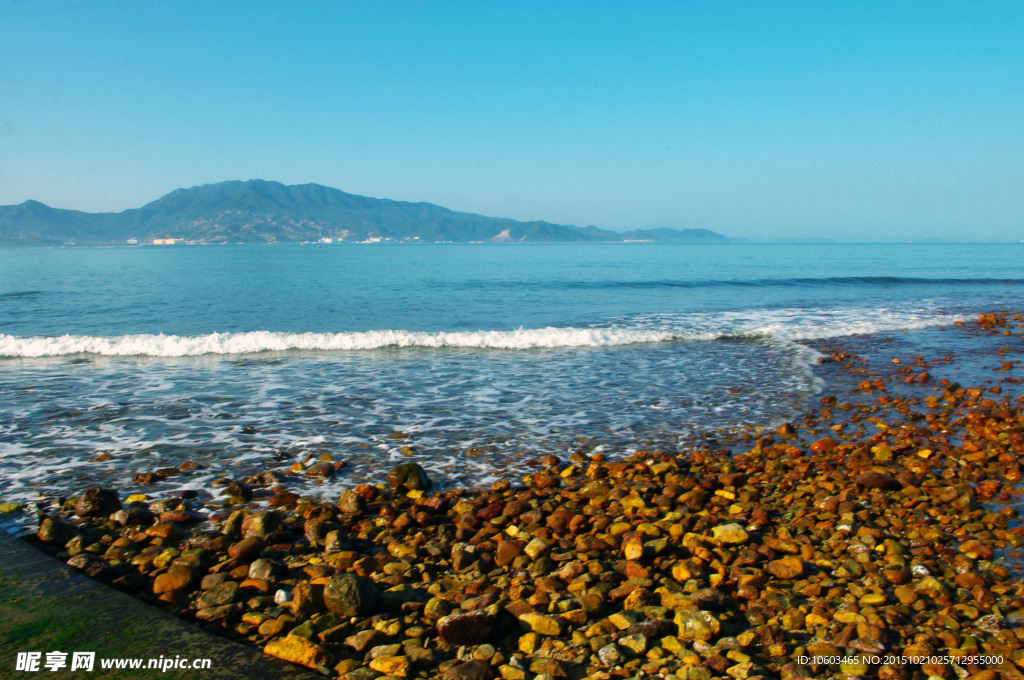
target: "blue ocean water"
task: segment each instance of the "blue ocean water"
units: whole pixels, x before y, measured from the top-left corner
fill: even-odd
[[[987,311],[1024,308],[1024,245],[678,245],[624,244],[620,245],[454,245],[0,250],[0,472],[6,483],[5,498],[33,499],[101,483],[132,491],[132,473],[195,461],[205,470],[175,483],[192,488],[270,466],[288,467],[326,453],[345,464],[335,481],[306,483],[327,496],[355,483],[378,481],[395,460],[418,460],[441,482],[472,485],[521,471],[528,460],[547,453],[600,450],[614,457],[642,449],[673,450],[708,432],[777,423],[803,412],[823,387],[813,368],[817,354],[799,341],[932,327]]]

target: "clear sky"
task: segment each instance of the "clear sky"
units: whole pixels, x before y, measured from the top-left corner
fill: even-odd
[[[139,206],[177,188],[231,179],[269,178],[289,184],[315,182],[358,194],[431,203],[487,215],[616,228],[654,226],[705,227],[733,237],[774,238],[1013,240],[1024,239],[1024,6],[1019,2],[401,2],[65,2],[0,0],[0,205],[35,199],[57,207],[110,212]]]

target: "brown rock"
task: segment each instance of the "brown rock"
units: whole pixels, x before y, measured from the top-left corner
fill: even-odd
[[[87,490],[80,496],[75,505],[75,513],[82,517],[92,517],[109,515],[121,509],[122,505],[116,490],[96,487]]]
[[[263,593],[269,593],[272,588],[271,582],[266,579],[252,578],[246,578],[240,582],[240,588],[245,589],[254,590]]]
[[[228,557],[239,560],[243,562],[250,562],[260,555],[265,547],[264,541],[260,538],[255,536],[249,536],[228,547]]]
[[[262,622],[258,628],[258,632],[261,636],[268,637],[275,637],[280,635],[291,629],[296,622],[289,616],[283,616],[275,619],[270,619]]]
[[[148,536],[168,540],[176,540],[180,538],[182,534],[181,529],[175,523],[163,523],[156,524],[146,528],[144,533]]]
[[[516,557],[522,554],[525,543],[524,541],[509,539],[503,541],[498,545],[495,557],[495,564],[498,566],[506,566],[512,563]]]
[[[902,488],[901,484],[896,478],[874,470],[868,470],[860,475],[855,479],[855,483],[859,486],[867,490],[898,490]]]
[[[445,680],[493,680],[494,674],[490,664],[482,660],[472,660],[454,666],[446,671],[442,677]]]
[[[170,592],[191,590],[195,580],[195,573],[193,569],[187,566],[181,565],[172,565],[167,571],[160,574],[156,577],[153,586],[153,593],[157,595]]]
[[[335,477],[335,468],[332,463],[324,462],[319,462],[312,465],[304,471],[305,476],[323,479]]]
[[[373,501],[378,497],[379,493],[378,489],[372,485],[368,484],[361,484],[356,486],[353,490],[355,493],[367,501]]]
[[[363,496],[352,490],[342,490],[339,495],[338,508],[342,513],[359,516],[365,511],[366,500]]]
[[[288,507],[294,505],[300,498],[298,494],[288,491],[282,491],[274,494],[267,502],[268,506],[275,508]]]
[[[396,491],[402,493],[412,490],[427,490],[431,487],[431,482],[424,469],[417,463],[405,463],[397,466],[391,470],[387,477],[387,481],[390,487]]]
[[[810,449],[812,453],[820,453],[832,451],[836,446],[836,442],[830,437],[824,437],[812,443]]]
[[[203,577],[200,584],[200,589],[203,591],[208,591],[212,590],[223,583],[230,580],[230,574],[223,572],[209,573]]]
[[[68,565],[82,571],[92,578],[102,580],[108,580],[116,575],[109,562],[103,558],[88,552],[82,552],[73,556],[66,561]]]
[[[767,570],[776,577],[780,579],[789,580],[799,578],[804,575],[804,563],[801,558],[793,555],[789,555],[782,558],[768,562],[767,566]]]
[[[324,589],[323,596],[324,602],[328,610],[343,617],[350,617],[366,614],[373,610],[379,598],[379,590],[376,585],[371,579],[350,573],[346,573],[333,577]]]
[[[197,609],[202,609],[227,605],[233,602],[236,598],[239,588],[239,584],[234,581],[227,581],[208,591],[203,593],[197,598],[196,603]]]
[[[238,603],[227,604],[203,608],[196,611],[195,615],[198,620],[205,621],[209,623],[217,623],[224,624],[237,618],[242,610],[242,606]]]
[[[59,545],[63,545],[73,538],[76,534],[75,529],[70,525],[58,519],[47,517],[42,520],[37,535],[41,542]]]
[[[242,532],[244,536],[264,537],[277,531],[281,525],[281,517],[277,512],[271,511],[262,511],[251,514],[242,521]]]
[[[361,654],[372,647],[379,645],[386,637],[378,631],[373,629],[367,629],[359,632],[346,638],[343,643]]]
[[[490,640],[493,633],[493,626],[490,618],[484,611],[475,611],[470,613],[453,615],[442,618],[437,625],[439,635],[447,644],[455,646],[484,644]]]
[[[304,619],[309,617],[324,610],[323,590],[323,586],[303,582],[296,584],[292,590],[292,599],[289,605],[297,618]]]

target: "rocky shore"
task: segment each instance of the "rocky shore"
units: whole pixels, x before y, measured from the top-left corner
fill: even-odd
[[[152,494],[123,498],[114,490],[96,488],[41,512],[36,544],[92,576],[223,634],[261,647],[265,653],[340,678],[443,678],[447,680],[664,677],[697,680],[716,678],[1018,678],[1024,666],[1024,586],[1017,568],[1024,529],[1016,519],[1024,435],[1024,408],[1014,371],[1024,350],[1024,318],[987,315],[957,330],[990,336],[1002,342],[989,384],[965,386],[930,376],[938,357],[895,357],[879,371],[840,348],[824,360],[848,377],[853,390],[821,397],[821,405],[799,422],[740,433],[728,444],[674,453],[646,452],[621,462],[578,453],[536,461],[536,473],[484,489],[436,491],[415,462],[395,468],[380,485],[361,484],[330,503],[289,492],[290,475],[332,475],[336,461],[318,460],[223,483],[219,499],[191,492],[162,497],[159,470],[151,476]]]

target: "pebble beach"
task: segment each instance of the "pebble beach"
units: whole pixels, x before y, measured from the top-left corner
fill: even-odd
[[[531,462],[533,473],[469,489],[438,488],[414,459],[327,500],[290,491],[291,481],[335,472],[330,456],[237,479],[220,479],[215,499],[179,488],[194,466],[152,472],[144,495],[97,487],[39,509],[34,544],[86,573],[216,633],[257,646],[267,654],[339,678],[689,678],[1016,678],[1024,667],[1024,589],[1018,516],[1024,424],[1018,368],[1024,348],[1024,317],[989,313],[941,330],[977,349],[976,356],[901,354],[900,338],[837,338],[814,345],[826,387],[814,409],[778,427],[734,429],[681,452],[641,451],[621,461],[601,453],[544,456]],[[161,494],[162,479],[175,477],[175,493]],[[974,384],[953,379],[962,368]]]

